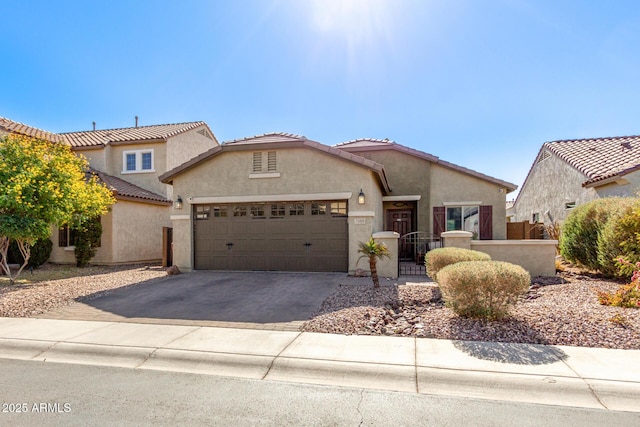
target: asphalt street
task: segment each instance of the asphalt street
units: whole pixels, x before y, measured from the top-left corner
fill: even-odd
[[[0,359],[0,425],[32,426],[51,425],[79,426],[92,425],[162,425],[307,426],[335,425],[340,426],[404,426],[555,426],[578,425],[583,427],[610,425],[620,427],[640,425],[640,413],[452,397],[341,387],[252,380],[175,372],[149,371],[121,368]]]

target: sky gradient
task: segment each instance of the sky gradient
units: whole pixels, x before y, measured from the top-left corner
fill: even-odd
[[[361,137],[386,138],[521,186],[542,143],[553,140],[640,134],[640,1],[499,0],[350,0],[118,1],[0,1],[3,17],[0,43],[2,50],[0,116],[55,132],[90,130],[94,120],[99,129],[133,126],[136,114],[141,125],[206,120],[220,142],[273,131],[296,133],[329,145]]]

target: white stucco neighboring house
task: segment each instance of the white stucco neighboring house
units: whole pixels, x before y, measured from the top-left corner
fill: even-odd
[[[523,221],[551,223],[555,220],[562,222],[573,208],[596,198],[615,196],[635,196],[640,188],[640,136],[625,136],[585,139],[563,140],[544,143],[531,167],[515,203],[507,211],[507,217],[512,221]]]

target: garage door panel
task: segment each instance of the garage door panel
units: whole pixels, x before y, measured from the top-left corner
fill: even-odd
[[[325,202],[301,202],[293,204],[286,204],[284,211],[279,205],[275,210],[268,204],[264,210],[265,218],[250,217],[252,204],[230,205],[226,207],[227,212],[248,212],[246,216],[211,217],[207,219],[196,220],[194,225],[195,265],[197,269],[308,271],[346,271],[348,263],[348,231],[347,218],[343,216],[333,216],[329,213],[312,215],[312,203],[329,204]],[[226,243],[233,243],[229,249]]]

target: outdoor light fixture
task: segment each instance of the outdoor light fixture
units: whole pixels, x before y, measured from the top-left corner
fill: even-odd
[[[182,196],[178,196],[174,203],[175,210],[176,209],[182,209],[183,207],[183,201],[181,197]]]
[[[365,194],[364,194],[362,189],[361,189],[358,196],[358,202],[360,205],[365,204]]]

